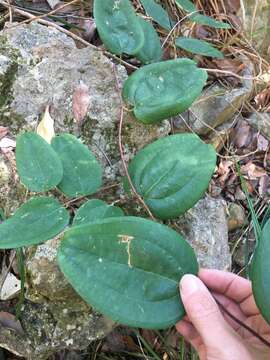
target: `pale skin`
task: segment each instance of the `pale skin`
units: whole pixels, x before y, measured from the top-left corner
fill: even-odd
[[[270,327],[260,314],[253,297],[250,281],[228,272],[203,269],[199,271],[198,277],[191,275],[186,275],[181,279],[180,286],[180,291],[183,303],[187,314],[184,319],[177,324],[176,328],[193,347],[197,350],[200,360],[270,360],[270,348],[259,340],[221,311],[214,299],[215,298],[231,313],[263,337],[270,342]]]

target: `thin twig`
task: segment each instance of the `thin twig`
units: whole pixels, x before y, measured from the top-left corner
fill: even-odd
[[[185,16],[178,21],[173,27],[170,31],[166,38],[165,39],[162,45],[162,49],[163,48],[170,37],[171,35],[177,27],[180,24],[184,21],[191,16],[196,13],[198,13],[198,11],[197,11],[190,13]]]
[[[134,186],[131,178],[129,174],[127,165],[125,159],[123,150],[122,137],[122,132],[124,116],[124,108],[123,101],[121,93],[119,81],[115,66],[113,63],[113,70],[115,75],[118,94],[119,94],[120,104],[121,109],[120,110],[120,119],[119,124],[118,139],[118,143],[120,154],[121,159],[127,179],[129,183],[131,189],[133,193],[138,200],[145,209],[152,220],[156,220],[155,219],[152,213],[146,204],[143,199],[137,192]]]
[[[235,77],[242,80],[258,80],[259,78],[258,76],[254,77],[247,77],[238,75],[233,72],[224,70],[217,69],[201,68],[201,69],[211,73],[211,72],[216,73],[220,73],[226,75]]]
[[[229,311],[217,300],[215,296],[214,297],[214,298],[216,302],[223,312],[236,322],[239,325],[249,332],[255,337],[261,341],[262,343],[268,347],[270,347],[270,342],[263,337],[251,328],[236,317]]]
[[[29,23],[33,21],[36,21],[45,17],[46,17],[50,16],[67,7],[74,4],[75,3],[79,1],[80,0],[72,0],[71,2],[65,3],[59,7],[49,12],[38,16],[34,16],[34,18],[30,18],[21,22],[20,23],[9,27],[10,28],[16,27],[21,25],[24,24]]]
[[[37,22],[44,25],[53,27],[59,31],[66,34],[66,35],[83,44],[96,50],[102,52],[107,56],[126,66],[136,71],[137,67],[125,61],[113,54],[105,50],[101,49],[90,43],[85,40],[79,36],[60,26],[53,22],[42,19],[38,19]],[[14,6],[10,5],[6,2],[2,0],[0,0],[0,4],[4,6],[5,6],[8,10],[11,6],[13,11],[20,15],[28,18],[33,20],[37,19],[35,18],[37,17],[28,12],[17,8]]]

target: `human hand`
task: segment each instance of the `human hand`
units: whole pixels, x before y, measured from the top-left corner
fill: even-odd
[[[176,325],[176,328],[197,351],[201,360],[270,360],[270,348],[236,322],[220,309],[214,299],[215,298],[226,309],[233,315],[265,339],[270,342],[270,327],[260,314],[253,297],[250,281],[231,273],[214,270],[203,269],[199,271],[198,277],[191,275],[186,275],[181,279],[180,286],[181,297],[187,314],[185,318]]]

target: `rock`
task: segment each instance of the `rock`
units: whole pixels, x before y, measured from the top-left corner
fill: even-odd
[[[270,5],[269,0],[262,0],[258,1],[250,0],[243,0],[240,12],[240,16],[242,17],[243,26],[244,30],[244,34],[251,44],[259,53],[263,57],[268,61],[270,60],[270,41],[269,37],[270,25]]]
[[[123,172],[118,145],[118,128],[120,113],[120,99],[116,84],[116,76],[121,87],[127,75],[124,67],[114,64],[99,51],[89,48],[77,49],[72,39],[52,28],[48,28],[33,22],[6,28],[0,32],[0,123],[9,127],[10,134],[14,136],[23,131],[35,130],[44,112],[46,106],[50,105],[50,114],[55,121],[55,133],[66,132],[76,134],[92,150],[103,165],[104,171],[104,185],[113,185],[112,190],[97,195],[110,202],[119,200],[120,186],[115,186],[120,180]],[[22,311],[21,321],[25,334],[21,335],[0,327],[0,346],[28,359],[43,360],[56,351],[67,349],[75,350],[86,348],[90,342],[102,338],[112,330],[114,323],[96,312],[79,297],[67,282],[57,266],[56,255],[59,239],[52,239],[42,245],[29,248],[26,253],[27,289],[27,300]],[[10,150],[0,158],[0,166],[2,170],[0,174],[0,207],[4,208],[7,215],[11,215],[31,194],[20,183],[16,171],[14,153]],[[125,157],[127,161],[142,147],[160,137],[168,134],[170,130],[170,123],[166,120],[160,125],[148,127],[138,123],[129,113],[125,111],[122,139]],[[82,81],[89,89],[90,103],[84,122],[79,126],[74,120],[72,105],[73,92]]]
[[[245,224],[246,220],[246,215],[244,209],[239,205],[235,203],[230,203],[228,206],[228,220],[227,218],[228,223],[228,227],[229,231],[234,231],[234,230],[242,228]]]
[[[187,131],[191,129],[198,134],[203,135],[210,133],[214,129],[225,122],[230,121],[243,104],[246,99],[250,96],[253,86],[252,80],[244,80],[241,87],[232,89],[227,89],[218,83],[217,83],[203,91],[203,92],[199,99],[185,112],[174,118],[173,122],[176,132],[180,132]],[[249,62],[243,72],[243,76],[248,77],[253,77],[253,66]]]
[[[228,242],[228,228],[226,216],[226,204],[223,200],[206,197],[198,202],[194,207],[176,221],[176,225],[182,235],[187,239],[194,249],[201,267],[208,268],[213,268],[223,270],[230,270],[231,266],[231,257]]]
[[[218,154],[223,148],[224,148],[226,143],[228,140],[233,129],[233,126],[236,120],[234,117],[233,119],[217,127],[213,133],[209,134],[209,137],[207,142],[211,144],[215,149]]]
[[[4,348],[20,356],[30,360],[42,360],[46,359],[56,351],[64,349],[78,350],[86,348],[90,342],[102,338],[112,329],[113,325],[111,321],[94,312],[88,308],[78,310],[74,305],[73,312],[62,306],[61,302],[54,302],[54,310],[46,304],[36,304],[26,300],[23,307],[21,315],[21,324],[25,334],[20,334],[3,326],[0,323],[0,347]]]
[[[252,114],[247,118],[245,118],[246,122],[252,126],[254,128],[259,131],[269,140],[270,140],[270,113],[262,113],[256,112]]]

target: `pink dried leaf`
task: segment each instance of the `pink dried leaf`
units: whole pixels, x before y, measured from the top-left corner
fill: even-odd
[[[83,122],[84,119],[87,114],[88,108],[90,103],[90,99],[89,90],[88,86],[81,81],[80,82],[80,83],[75,89],[73,94],[72,103],[73,114],[76,121],[79,125]]]

